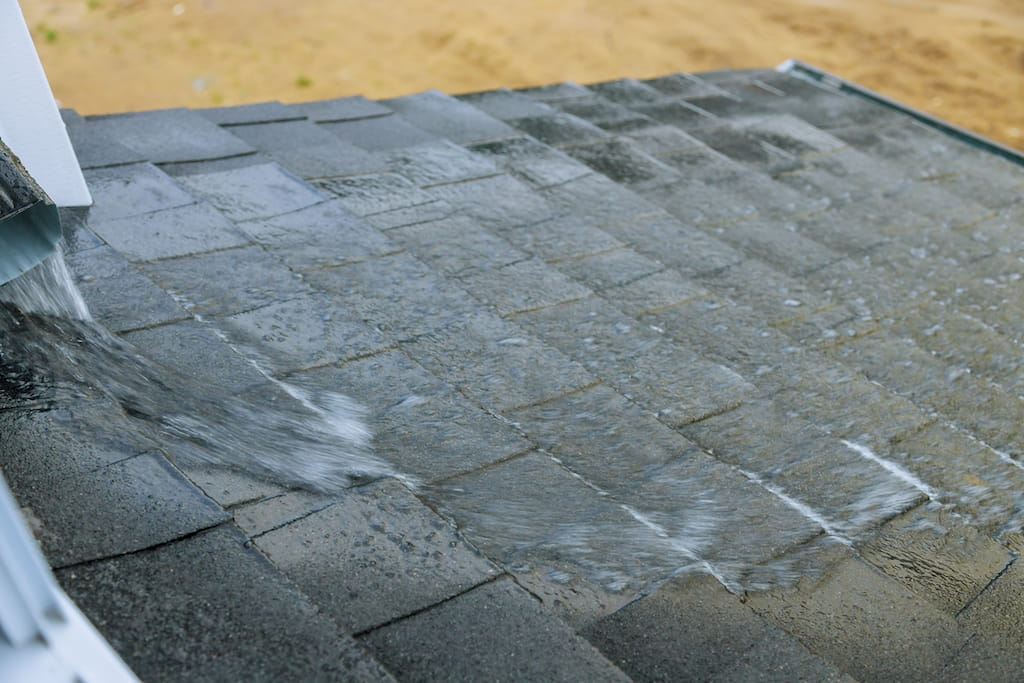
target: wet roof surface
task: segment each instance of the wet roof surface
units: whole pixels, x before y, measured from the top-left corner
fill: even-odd
[[[374,451],[408,479],[383,478],[328,495],[189,460],[167,443],[138,435],[120,405],[89,394],[56,405],[11,395],[0,403],[3,469],[64,588],[143,679],[770,679],[1011,679],[1021,671],[1021,518],[1024,500],[1021,196],[1024,170],[864,99],[774,71],[750,70],[448,96],[434,91],[378,102],[356,97],[295,105],[275,103],[193,111],[181,109],[84,118],[64,112],[96,206],[87,212],[64,212],[69,263],[96,318],[152,359],[233,393],[259,396],[266,382],[249,361],[300,387],[343,392],[368,407],[376,434]]]

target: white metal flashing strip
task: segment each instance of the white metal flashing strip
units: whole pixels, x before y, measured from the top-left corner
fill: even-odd
[[[0,107],[0,138],[14,151],[30,174],[58,206],[90,206],[92,200],[27,27],[16,0],[0,0]]]

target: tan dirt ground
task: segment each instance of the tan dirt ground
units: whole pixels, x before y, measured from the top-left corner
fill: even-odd
[[[502,3],[455,0],[20,0],[57,99],[85,114],[180,106],[199,107],[269,100],[300,101],[360,93],[375,99],[434,88],[452,93],[571,80],[589,82],[627,76],[648,77],[679,71],[774,66],[790,57],[799,58],[1007,144],[1024,148],[1024,0],[522,0]]]

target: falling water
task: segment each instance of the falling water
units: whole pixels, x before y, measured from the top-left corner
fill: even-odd
[[[284,483],[330,492],[364,480],[396,475],[392,467],[371,454],[372,435],[361,407],[348,397],[333,392],[308,393],[268,377],[271,382],[291,396],[292,402],[277,401],[273,407],[246,400],[147,359],[132,346],[93,321],[59,251],[43,263],[0,288],[0,377],[8,389],[35,392],[42,390],[59,399],[98,392],[116,401],[143,429],[154,430],[161,439],[171,439],[177,446],[176,453],[184,452],[205,462],[261,473]]]
[[[59,250],[50,257],[24,274],[0,287],[0,301],[10,304],[27,313],[67,318],[92,323],[92,317],[84,300],[74,283],[61,253]]]

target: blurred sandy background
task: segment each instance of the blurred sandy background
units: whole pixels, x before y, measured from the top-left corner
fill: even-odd
[[[584,83],[627,76],[643,78],[674,72],[747,67],[773,67],[790,56],[802,59],[1010,145],[1024,147],[1024,0],[518,0],[486,3],[467,0],[19,0],[58,100],[84,114],[179,106],[202,107],[268,100],[299,101],[361,93],[373,99],[435,88],[451,93],[572,80]]]

